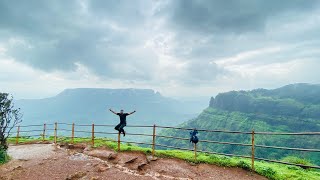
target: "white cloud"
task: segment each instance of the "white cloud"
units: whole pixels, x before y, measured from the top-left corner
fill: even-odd
[[[87,87],[116,88],[151,88],[170,96],[206,96],[229,90],[280,86],[294,82],[305,82],[320,83],[320,73],[315,69],[319,67],[320,24],[320,10],[319,3],[304,3],[284,1],[281,6],[273,1],[262,1],[241,3],[235,2],[215,4],[215,1],[164,1],[138,1],[134,3],[127,1],[112,2],[79,0],[64,2],[60,1],[19,3],[19,7],[14,4],[18,2],[13,1],[0,1],[0,91],[7,91],[24,98],[51,96],[66,88]],[[273,11],[267,11],[262,7],[268,7]],[[26,14],[22,19],[20,14]]]
[[[270,47],[268,48],[264,48],[260,49],[252,50],[246,52],[242,52],[234,56],[220,59],[214,60],[214,62],[221,66],[226,66],[236,64],[238,64],[244,61],[248,61],[248,59],[252,59],[258,56],[264,55],[265,56],[269,55],[267,54],[278,52],[282,50],[282,48],[278,47]],[[257,58],[256,61],[259,61]]]

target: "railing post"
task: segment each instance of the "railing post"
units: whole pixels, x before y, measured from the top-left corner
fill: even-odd
[[[17,145],[19,141],[19,140],[20,126],[18,126],[17,130],[16,143]]]
[[[194,159],[196,162],[197,158],[197,145],[198,144],[194,143]]]
[[[54,142],[56,145],[57,141],[57,122],[55,122],[54,129]]]
[[[94,134],[94,124],[92,124],[92,148],[94,145],[94,137],[95,139]]]
[[[154,158],[155,152],[155,142],[156,134],[155,136],[156,132],[156,126],[154,123],[153,128],[153,133],[152,146],[152,158]]]
[[[120,130],[118,133],[118,151],[120,151]]]
[[[43,128],[42,140],[44,143],[45,139],[46,127],[46,123],[45,125],[44,123]]]
[[[72,123],[72,130],[71,139],[71,143],[74,144],[74,133],[75,125],[76,124]]]
[[[255,170],[254,165],[255,151],[254,135],[255,133],[254,134],[254,129],[252,129],[252,158],[251,156],[252,162],[252,171],[254,171]]]

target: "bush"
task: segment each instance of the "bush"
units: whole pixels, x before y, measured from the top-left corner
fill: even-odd
[[[276,179],[276,171],[269,167],[261,167],[263,168],[256,169],[257,173],[266,177],[269,179]]]
[[[289,156],[282,159],[284,162],[287,162],[295,164],[308,165],[312,165],[312,163],[306,159],[304,159],[292,156]]]
[[[9,160],[9,156],[7,154],[5,150],[1,149],[0,150],[0,164],[2,164],[8,161]]]
[[[242,168],[243,169],[247,170],[251,170],[251,166],[247,163],[243,161],[239,161],[237,164],[237,166]]]

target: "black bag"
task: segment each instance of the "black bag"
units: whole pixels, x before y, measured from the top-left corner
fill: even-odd
[[[196,129],[190,132],[190,142],[195,143],[195,144],[198,143],[199,140],[197,136],[198,132]]]

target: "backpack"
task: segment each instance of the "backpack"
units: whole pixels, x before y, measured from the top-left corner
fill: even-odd
[[[190,142],[195,143],[195,144],[198,143],[199,140],[197,136],[198,132],[196,129],[190,132]]]

